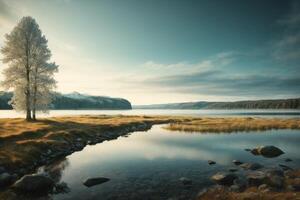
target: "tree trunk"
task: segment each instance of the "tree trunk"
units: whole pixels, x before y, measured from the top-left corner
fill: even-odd
[[[30,99],[30,77],[29,60],[29,46],[28,41],[27,39],[26,48],[26,64],[25,69],[26,67],[26,89],[25,93],[26,97],[26,120],[29,121],[33,118],[31,118]]]
[[[26,77],[27,81],[26,86],[26,93],[25,91],[26,99],[26,120],[29,121],[32,119],[31,116],[30,101],[30,93],[29,78],[29,70],[27,69]]]
[[[36,78],[37,74],[37,69],[36,71],[34,83],[33,99],[33,105],[32,105],[33,107],[32,108],[33,120],[36,121],[36,109],[37,93],[37,79],[36,81],[37,77]]]

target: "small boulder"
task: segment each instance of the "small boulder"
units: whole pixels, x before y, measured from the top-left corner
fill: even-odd
[[[260,186],[259,184],[258,190],[263,191],[267,189],[268,189],[269,186],[266,184],[261,184]]]
[[[278,169],[274,169],[270,168],[272,169],[266,169],[264,170],[267,176],[270,177],[275,176],[284,177],[284,172],[282,170]]]
[[[64,193],[68,193],[70,192],[70,188],[68,186],[65,182],[60,182],[62,183],[57,183],[55,186],[54,194],[55,192],[55,194]]]
[[[240,167],[244,168],[242,169],[251,170],[255,170],[259,169],[263,167],[261,164],[255,163],[243,163],[245,164],[241,164]]]
[[[250,153],[251,149],[247,148],[243,150],[248,151],[249,151]]]
[[[235,187],[231,188],[231,190],[236,192],[240,192],[246,189],[247,185],[247,181],[244,177],[240,177],[237,179],[235,179],[232,186],[233,186]]]
[[[229,189],[231,191],[236,192],[240,192],[242,190],[239,186],[234,184],[235,185],[231,185]]]
[[[251,153],[255,155],[261,155],[265,157],[271,158],[280,156],[281,155],[285,153],[280,149],[274,146],[270,145],[271,146],[262,146],[251,150]]]
[[[276,188],[281,189],[284,185],[284,178],[280,176],[274,175],[276,176],[270,176],[268,180],[268,184],[273,187]]]
[[[16,182],[13,186],[14,189],[21,192],[28,193],[47,193],[53,190],[54,185],[55,185],[54,181],[50,178],[44,175],[38,174],[34,174],[30,175],[26,175],[24,176]]]
[[[244,163],[238,160],[234,160],[232,162],[236,165],[240,165]]]
[[[261,171],[256,171],[249,173],[247,176],[247,180],[249,185],[252,186],[258,186],[264,184],[267,179],[267,177],[265,173]]]
[[[14,179],[13,181],[14,177],[13,176],[6,172],[2,173],[0,175],[0,187],[5,187],[13,183]]]
[[[236,168],[229,168],[228,171],[233,172],[235,172],[239,170]]]
[[[1,166],[0,167],[0,174],[4,173],[5,172],[6,172],[5,168]]]
[[[208,160],[208,164],[211,165],[212,165],[216,164],[216,162],[211,160]]]
[[[238,178],[235,174],[222,172],[218,172],[218,173],[212,176],[211,179],[215,182],[220,185],[225,185],[229,186],[232,185],[234,180]]]
[[[189,179],[185,177],[182,177],[179,179],[180,183],[181,181],[183,185],[191,185],[192,184],[192,180]]]
[[[289,158],[287,158],[286,157],[285,162],[291,162],[293,160]]]
[[[96,178],[90,178],[84,181],[83,184],[88,187],[92,187],[92,186],[104,183],[110,180],[110,179],[103,177],[98,177]]]
[[[292,184],[287,186],[287,190],[295,192],[299,192],[300,190],[300,185],[298,184]]]
[[[254,155],[259,155],[259,152],[257,148],[255,148],[251,150],[251,153]]]
[[[285,171],[290,170],[294,170],[292,168],[288,166],[283,164],[279,164],[280,167]]]

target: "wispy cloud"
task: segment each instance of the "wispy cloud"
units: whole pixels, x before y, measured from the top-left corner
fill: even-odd
[[[277,59],[285,61],[300,61],[300,3],[296,2],[293,2],[295,3],[291,5],[291,10],[289,14],[282,18],[278,20],[278,24],[282,27],[283,31],[282,30],[282,35],[279,39],[275,41],[273,46],[274,50],[274,57]]]
[[[246,73],[228,70],[231,65],[235,65],[241,55],[246,55],[241,53],[225,52],[210,57],[194,64],[183,62],[167,64],[159,63],[150,61],[143,64],[145,66],[158,69],[158,73],[145,76],[129,76],[120,80],[124,85],[128,84],[129,89],[134,85],[139,85],[138,90],[149,91],[154,91],[157,93],[181,94],[206,95],[223,97],[226,96],[247,98],[252,97],[277,98],[275,97],[297,96],[300,92],[300,79],[297,75],[275,74],[261,74],[254,71],[251,73]]]

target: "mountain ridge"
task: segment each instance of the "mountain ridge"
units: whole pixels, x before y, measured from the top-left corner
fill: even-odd
[[[50,104],[50,109],[58,110],[62,110],[64,109],[68,110],[72,109],[107,109],[111,110],[122,109],[132,109],[131,103],[127,100],[122,98],[116,98],[100,96],[87,95],[76,92],[75,92],[67,94],[55,93],[51,94],[53,99],[51,106]],[[12,96],[12,92],[6,92],[0,91],[0,110],[8,109],[12,109],[12,107],[9,103],[10,100]]]
[[[133,108],[136,109],[300,109],[300,98],[292,98],[288,99],[276,99],[254,100],[235,101],[229,102],[217,102],[201,101],[191,102],[171,103],[162,104],[140,105],[134,105]]]

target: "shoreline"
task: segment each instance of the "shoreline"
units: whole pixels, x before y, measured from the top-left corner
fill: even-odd
[[[100,124],[96,125],[76,122],[77,117],[62,117],[43,119],[36,122],[26,122],[22,119],[6,119],[12,121],[16,120],[16,123],[11,123],[16,126],[19,123],[25,123],[30,126],[36,125],[40,128],[26,130],[16,134],[6,135],[3,138],[0,134],[0,168],[4,168],[9,174],[14,174],[20,177],[25,174],[32,173],[39,167],[43,165],[48,164],[56,160],[69,155],[77,151],[81,151],[86,145],[92,145],[103,142],[107,140],[112,140],[136,131],[146,131],[156,124],[164,124],[172,122],[173,120],[166,117],[148,117],[126,116],[113,117],[101,116],[96,117],[94,116],[83,116],[78,118],[102,120],[108,119],[119,120],[116,124]],[[60,126],[63,124],[61,128],[57,128],[54,126]],[[1,120],[0,123],[6,120]],[[60,120],[66,120],[61,122]]]
[[[22,119],[0,119],[0,169],[1,173],[8,173],[11,177],[11,181],[5,185],[0,185],[3,188],[7,188],[24,175],[34,173],[40,167],[52,163],[77,151],[81,151],[86,145],[93,145],[108,140],[112,140],[136,131],[148,131],[153,125],[160,124],[168,124],[163,127],[167,129],[173,124],[182,125],[186,126],[187,124],[193,126],[205,123],[210,125],[222,127],[220,124],[227,124],[228,120],[232,123],[238,121],[237,125],[241,126],[241,122],[249,128],[235,129],[231,130],[246,132],[249,130],[258,130],[258,129],[248,125],[256,120],[273,123],[280,122],[279,128],[286,129],[294,128],[300,130],[300,119],[277,119],[251,118],[247,117],[217,118],[181,116],[135,116],[113,115],[103,115],[93,116],[86,115],[82,116],[57,117],[42,119],[37,122],[27,122]],[[274,129],[274,126],[267,126],[263,123],[259,123],[265,128],[259,130]],[[205,129],[207,133],[217,133],[216,129]],[[190,129],[180,129],[179,131],[190,132]],[[201,134],[202,130],[193,130]],[[223,131],[220,132],[228,133],[233,131]],[[288,124],[288,126],[280,126],[283,124]],[[289,126],[292,124],[297,124],[297,126]],[[211,195],[212,192],[205,195]]]

